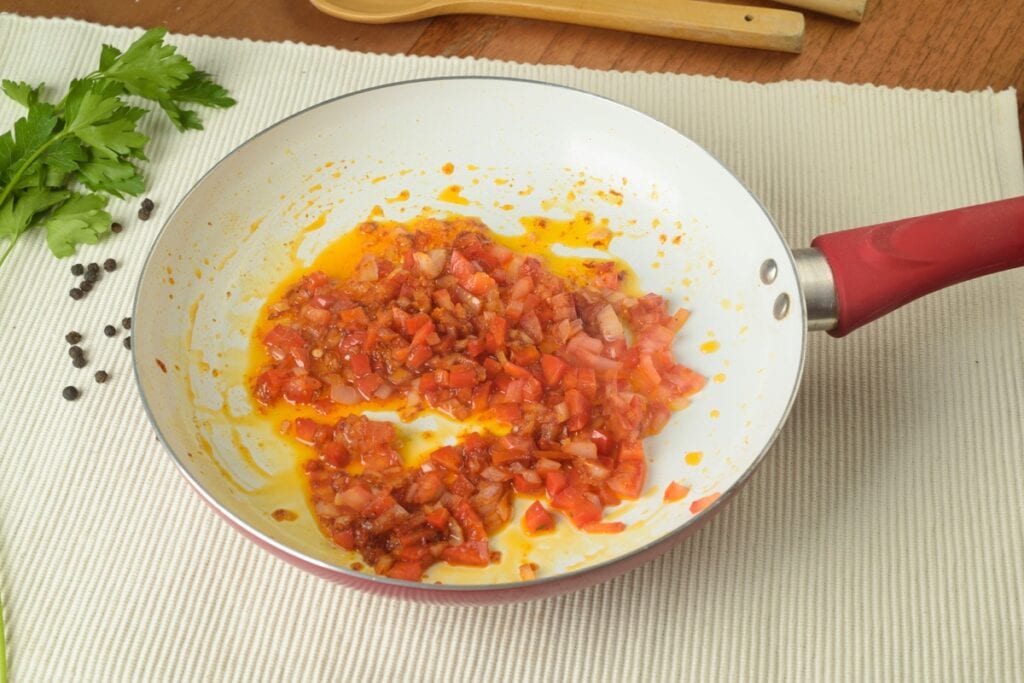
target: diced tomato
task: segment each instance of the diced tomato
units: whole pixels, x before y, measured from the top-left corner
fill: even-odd
[[[532,495],[538,493],[543,490],[544,486],[543,480],[538,476],[536,482],[531,482],[522,474],[516,473],[513,477],[513,487],[516,492],[527,495]]]
[[[390,578],[411,581],[419,581],[423,573],[422,565],[418,562],[412,561],[401,561],[394,564],[385,574]]]
[[[477,296],[481,296],[495,287],[496,283],[494,279],[485,273],[478,272],[471,275],[460,283],[473,294]]]
[[[540,359],[540,354],[536,346],[521,346],[512,350],[511,355],[511,360],[519,366],[526,367],[536,362]]]
[[[313,420],[299,417],[293,421],[296,439],[306,444],[311,445],[315,442],[315,436],[320,425]]]
[[[439,507],[427,513],[425,517],[428,524],[439,531],[446,531],[451,516],[447,509],[443,507]]]
[[[355,550],[356,546],[354,531],[348,529],[336,530],[330,535],[334,543],[347,550]]]
[[[407,367],[414,370],[418,369],[425,363],[433,357],[433,353],[430,348],[424,345],[421,345],[413,347],[406,362]]]
[[[472,366],[461,364],[453,366],[449,369],[449,376],[448,383],[451,388],[468,388],[476,385],[476,371]]]
[[[590,403],[579,389],[570,389],[565,394],[565,401],[568,406],[570,413],[570,417],[567,426],[570,431],[579,431],[586,425],[589,420]]]
[[[470,542],[459,545],[450,547],[444,549],[441,556],[447,562],[455,565],[476,566],[481,567],[486,566],[491,562],[486,542]]]
[[[449,510],[456,521],[462,529],[464,537],[470,541],[476,541],[483,542],[486,546],[487,534],[484,528],[483,523],[475,509],[465,498],[456,501]]]
[[[500,560],[487,541],[513,517],[513,496],[546,494],[546,501],[531,501],[521,523],[529,534],[553,528],[556,509],[586,533],[620,533],[624,523],[602,520],[605,508],[642,495],[648,478],[643,439],[660,431],[707,380],[674,359],[672,341],[689,316],[683,309],[670,316],[666,299],[655,294],[629,298],[619,290],[622,273],[614,262],[587,260],[585,282],[562,278],[537,257],[517,255],[491,239],[475,218],[420,218],[406,230],[391,223],[366,223],[351,234],[367,243],[351,243],[334,279],[321,272],[310,273],[267,306],[259,328],[266,361],[249,382],[254,398],[265,407],[284,399],[325,415],[337,415],[339,403],[357,410],[326,423],[292,414],[282,421],[280,431],[309,446],[312,457],[304,465],[317,522],[337,545],[358,551],[366,565],[389,577],[418,582],[436,561],[480,567]],[[360,407],[394,397],[406,420],[432,409],[457,419],[491,418],[508,427],[508,434],[465,432],[457,444],[435,449],[420,468],[403,464],[395,426],[359,415]],[[673,482],[664,492],[665,501],[689,499],[685,485]],[[716,499],[714,493],[690,504],[695,515]],[[521,564],[522,578],[536,577],[536,565]]]
[[[283,325],[277,325],[265,335],[263,341],[266,346],[275,348],[287,353],[296,348],[300,348],[304,347],[306,343],[303,337],[299,333],[292,329]]]
[[[411,340],[410,345],[414,347],[421,345],[427,345],[432,335],[434,335],[435,327],[432,321],[429,320],[417,329]]]
[[[579,489],[567,486],[556,494],[551,501],[553,507],[564,512],[578,529],[600,520],[602,515],[602,505],[591,500]]]
[[[548,531],[554,529],[554,519],[544,506],[538,501],[534,501],[528,508],[525,513],[523,521],[524,527],[527,533],[534,534],[544,531]]]
[[[361,353],[351,355],[349,362],[353,372],[358,377],[362,377],[369,374],[372,370],[371,361],[369,355]]]
[[[313,398],[315,394],[322,386],[320,382],[312,377],[306,375],[304,376],[292,377],[286,380],[282,388],[282,394],[284,398],[294,403],[309,403]]]
[[[545,383],[549,386],[553,386],[557,385],[565,374],[568,366],[563,360],[551,354],[542,354],[540,361]]]
[[[717,500],[720,496],[720,493],[712,493],[696,500],[691,504],[689,509],[692,514],[698,514],[704,510]]]
[[[431,461],[452,471],[458,471],[462,464],[462,457],[458,450],[451,446],[444,446],[437,449],[430,454]]]
[[[642,446],[639,442],[632,442],[621,445],[619,455],[619,463],[612,475],[606,482],[610,489],[622,499],[635,499],[639,497],[646,477],[646,462]]]
[[[687,496],[689,492],[688,488],[674,481],[672,481],[666,488],[663,498],[665,502],[675,502],[681,500]]]
[[[339,320],[344,326],[361,327],[366,326],[369,320],[363,307],[359,306],[341,310],[338,315]]]
[[[548,496],[552,499],[568,485],[568,476],[561,470],[556,470],[547,473],[544,478],[545,486]]]
[[[506,344],[507,328],[507,320],[497,315],[488,326],[485,341],[485,349],[493,353],[502,350]]]
[[[380,376],[375,373],[371,373],[358,379],[356,383],[356,388],[367,401],[373,398],[375,392],[380,388],[384,381]]]
[[[521,418],[522,412],[520,406],[512,403],[502,403],[493,406],[494,418],[508,424],[512,424]]]
[[[344,444],[336,441],[329,441],[321,445],[320,450],[321,459],[335,467],[343,467],[348,464],[349,458],[349,454],[348,450]]]
[[[291,373],[286,369],[278,368],[273,368],[262,373],[257,379],[254,390],[254,394],[258,401],[263,405],[271,405],[280,397],[285,382]]]

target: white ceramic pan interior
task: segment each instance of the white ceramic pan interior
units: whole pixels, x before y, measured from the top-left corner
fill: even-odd
[[[800,378],[806,329],[803,304],[789,250],[763,208],[719,162],[675,130],[615,102],[561,87],[499,79],[446,79],[404,83],[337,98],[293,116],[245,143],[208,173],[176,209],[153,248],[138,293],[133,344],[140,388],[157,430],[185,474],[214,506],[260,537],[298,557],[347,573],[358,557],[331,544],[317,528],[297,476],[295,445],[257,412],[244,378],[253,324],[270,291],[300,263],[310,263],[323,247],[375,213],[401,221],[425,212],[476,215],[497,232],[518,232],[520,216],[568,217],[587,210],[619,232],[609,249],[637,272],[642,286],[693,312],[676,343],[677,357],[709,378],[708,386],[648,444],[649,480],[646,495],[615,510],[610,517],[629,523],[625,533],[587,536],[563,522],[556,534],[528,539],[515,521],[492,542],[504,558],[487,569],[434,566],[427,579],[460,584],[518,583],[518,567],[524,560],[538,563],[540,578],[581,570],[630,554],[692,523],[694,502],[712,494],[725,494],[743,480],[771,444],[788,410]],[[662,493],[672,480],[690,488],[686,499],[666,505]],[[758,271],[767,258],[778,263],[778,275],[770,286],[762,282]],[[793,304],[781,320],[773,314],[773,302],[785,292]],[[438,198],[451,185],[460,185],[464,205]],[[276,521],[271,513],[279,508],[296,512],[296,520]]]

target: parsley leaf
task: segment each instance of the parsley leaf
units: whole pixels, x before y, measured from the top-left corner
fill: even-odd
[[[45,222],[47,244],[55,255],[59,257],[73,255],[77,244],[96,244],[101,236],[109,232],[112,217],[104,209],[108,199],[98,194],[83,195],[75,193],[63,204],[49,215]]]
[[[164,42],[167,30],[159,27],[146,32],[123,52],[110,44],[101,46],[98,70],[72,81],[64,98],[55,105],[42,100],[42,87],[5,79],[0,84],[3,93],[28,109],[0,139],[0,243],[8,242],[0,258],[1,265],[22,233],[35,226],[45,227],[48,247],[58,258],[73,254],[78,244],[96,242],[109,231],[111,218],[105,209],[108,196],[140,195],[146,186],[138,163],[146,160],[145,147],[149,139],[136,126],[148,110],[128,104],[123,98],[129,94],[155,103],[180,131],[203,128],[198,112],[181,107],[182,103],[223,109],[236,103],[206,72],[197,70],[175,47]],[[74,182],[92,192],[84,195],[67,189]]]
[[[23,106],[29,108],[41,100],[40,94],[45,84],[40,84],[34,88],[28,84],[23,82],[17,82],[5,79],[0,86],[6,95]]]

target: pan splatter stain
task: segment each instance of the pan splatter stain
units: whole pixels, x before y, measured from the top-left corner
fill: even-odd
[[[406,188],[393,197],[387,197],[386,200],[387,203],[396,203],[401,202],[408,201],[410,197],[410,192]]]
[[[624,199],[622,193],[615,190],[599,190],[595,193],[596,196],[605,201],[616,206],[622,206]]]
[[[688,465],[695,466],[699,465],[703,458],[703,453],[700,451],[693,451],[685,454],[684,458],[684,462]]]
[[[720,343],[716,340],[710,340],[701,344],[699,348],[702,353],[706,354],[710,354],[714,353],[720,349]]]
[[[442,173],[446,175],[452,175],[455,169],[454,165],[450,162],[446,162],[441,168]]]
[[[712,378],[714,382],[720,384],[726,382],[726,375],[723,373],[717,373]]]
[[[461,205],[469,205],[469,200],[461,195],[463,187],[459,185],[451,185],[442,190],[441,193],[436,197],[441,201]]]

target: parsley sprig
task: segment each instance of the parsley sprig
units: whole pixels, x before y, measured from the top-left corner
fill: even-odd
[[[71,82],[65,97],[56,104],[44,100],[43,87],[3,79],[2,92],[28,109],[26,114],[14,123],[12,130],[0,136],[0,244],[7,243],[0,256],[2,266],[20,236],[37,225],[45,229],[47,245],[56,257],[72,256],[79,244],[94,244],[110,230],[111,216],[105,209],[109,196],[139,195],[145,187],[139,164],[147,160],[144,151],[148,138],[136,128],[146,109],[129,104],[124,97],[133,96],[156,103],[179,131],[203,129],[199,114],[183,105],[227,108],[236,102],[205,72],[196,69],[174,46],[165,43],[166,28],[153,28],[122,52],[111,45],[102,45],[98,70]]]

